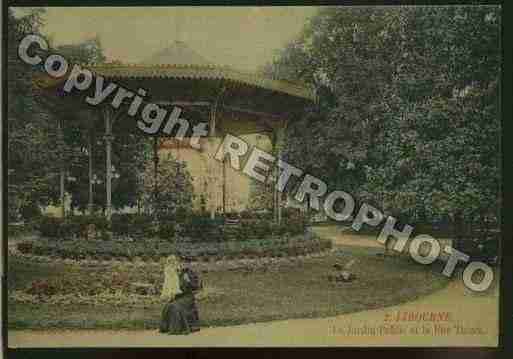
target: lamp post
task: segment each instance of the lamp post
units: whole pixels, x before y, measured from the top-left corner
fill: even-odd
[[[120,174],[116,171],[116,169],[114,165],[112,165],[111,168],[111,173],[112,179],[118,179],[120,178]]]
[[[120,174],[116,171],[116,169],[114,165],[111,165],[110,170],[110,183],[108,182],[111,187],[112,185],[112,180],[114,179],[116,180],[120,178]],[[107,218],[109,222],[111,220],[112,212],[112,201],[111,197],[108,197],[107,200],[108,200],[107,205]],[[110,191],[110,194],[112,194],[112,191]]]
[[[91,179],[91,184],[96,185],[102,184],[104,182],[95,174],[94,173],[92,180]]]
[[[103,183],[103,182],[95,173],[93,176],[92,174],[92,178],[90,181],[91,189],[94,185],[98,185]],[[89,202],[89,214],[92,215],[94,214],[94,203]],[[92,200],[91,196],[90,199],[91,200]]]
[[[118,179],[120,178],[120,174],[119,174],[116,169],[112,164],[108,173],[110,172],[111,179]],[[100,177],[99,177],[95,174],[94,174],[91,181],[90,182],[91,185],[99,185],[103,183],[103,182]],[[106,209],[107,213],[107,217],[110,221],[109,212],[108,214],[109,206],[109,200],[107,197],[107,204]],[[108,183],[107,181],[106,184]]]
[[[89,186],[88,209],[88,211],[89,215],[93,215],[94,209],[94,203],[93,178],[93,137],[92,130],[90,130],[88,141],[87,156],[88,154],[88,170]]]
[[[154,179],[154,186],[153,191],[154,209],[153,207],[154,213],[153,211],[155,225],[157,225],[158,221],[158,167],[159,163],[158,146],[158,137],[154,137],[153,142],[153,151],[154,173],[153,172]]]
[[[67,176],[66,178],[68,182],[76,182],[77,180],[77,178],[73,176],[72,176],[70,172],[69,173],[68,171]]]

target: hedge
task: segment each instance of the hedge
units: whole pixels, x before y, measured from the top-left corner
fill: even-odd
[[[74,216],[65,218],[61,218],[46,216],[39,218],[36,228],[40,231],[42,236],[52,238],[73,239],[71,238],[86,237],[87,229],[90,224],[94,224],[96,230],[101,238],[107,239],[107,233],[109,229],[109,223],[105,217],[93,216]]]
[[[175,243],[167,241],[157,240],[131,241],[133,242],[121,241],[86,240],[58,241],[44,239],[32,242],[30,245],[24,242],[18,244],[18,250],[23,253],[28,254],[78,260],[88,258],[99,260],[124,259],[132,260],[136,257],[146,260],[155,260],[175,254],[194,260],[200,257],[213,257],[219,259],[226,257],[267,257],[292,256],[318,252],[331,248],[331,240],[317,238],[305,239],[305,235],[290,238],[272,238],[234,242]]]
[[[174,241],[178,238],[186,238],[194,242],[220,242],[230,240],[237,240],[241,241],[272,236],[292,236],[304,233],[307,225],[307,219],[297,212],[284,211],[283,223],[279,226],[271,221],[266,213],[262,214],[245,212],[238,214],[228,214],[224,217],[217,217],[213,219],[205,215],[191,214],[178,218],[164,218],[159,221],[159,225],[155,226],[152,217],[148,215],[128,214],[114,214],[110,224],[104,217],[94,216],[74,216],[66,218],[42,217],[39,221],[37,226],[43,237],[67,239],[86,238],[88,226],[94,224],[97,234],[97,239],[109,239],[111,231],[116,237],[149,238],[157,237],[165,240]],[[225,218],[238,218],[238,224],[232,225],[225,225]]]

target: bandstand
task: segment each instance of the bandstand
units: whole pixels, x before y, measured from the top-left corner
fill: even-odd
[[[194,179],[193,187],[196,194],[204,194],[207,207],[212,216],[217,212],[231,212],[243,210],[247,204],[251,179],[232,169],[226,162],[220,163],[213,158],[226,133],[240,137],[250,144],[273,153],[279,158],[285,130],[288,124],[301,115],[307,105],[315,101],[315,95],[312,89],[288,81],[266,78],[257,74],[239,71],[230,67],[213,64],[188,47],[184,42],[176,41],[168,47],[158,52],[139,64],[112,63],[83,66],[97,75],[104,76],[106,82],[111,81],[135,92],[139,88],[146,89],[148,96],[144,99],[171,111],[175,105],[183,109],[182,117],[193,122],[208,122],[208,137],[202,141],[200,150],[189,148],[187,138],[181,140],[154,135],[153,160],[156,170],[161,155],[170,151],[174,157],[187,163],[187,167]],[[109,219],[112,212],[111,193],[112,169],[111,145],[116,135],[116,121],[134,120],[126,117],[126,110],[121,107],[115,111],[110,107],[108,98],[100,110],[93,113],[105,124],[106,176],[106,214]],[[281,197],[275,190],[274,201],[274,219],[280,221]],[[57,91],[62,87],[63,81],[51,82],[49,89]]]

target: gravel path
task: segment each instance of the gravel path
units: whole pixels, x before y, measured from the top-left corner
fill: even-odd
[[[459,279],[454,279],[449,286],[433,294],[406,304],[376,310],[372,310],[326,318],[288,320],[227,327],[204,328],[199,332],[186,336],[172,336],[159,333],[155,330],[139,331],[78,330],[62,331],[37,331],[23,330],[9,331],[8,342],[10,347],[22,346],[41,347],[78,347],[95,346],[100,347],[183,346],[324,346],[347,345],[370,346],[400,345],[417,346],[496,346],[498,329],[498,291],[483,295],[475,295],[466,290]],[[440,329],[436,335],[410,334],[366,335],[355,332],[354,327],[364,331],[368,328],[393,323],[385,322],[386,317],[394,318],[398,312],[449,312],[450,322],[401,322],[403,329],[410,332],[414,328],[430,327],[433,331],[436,324],[439,328],[451,328],[451,332],[443,334]],[[456,325],[464,326],[469,333],[463,334],[456,332]],[[350,327],[354,328],[352,334],[347,333]],[[483,333],[476,334],[477,330]]]

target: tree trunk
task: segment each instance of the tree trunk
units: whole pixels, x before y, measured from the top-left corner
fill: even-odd
[[[462,239],[463,237],[463,223],[462,216],[460,212],[458,212],[454,214],[454,221],[453,230],[454,234],[453,236],[457,241]]]
[[[457,249],[460,241],[459,221],[459,217],[457,213],[452,216],[451,227],[452,237],[451,246],[452,248]]]

